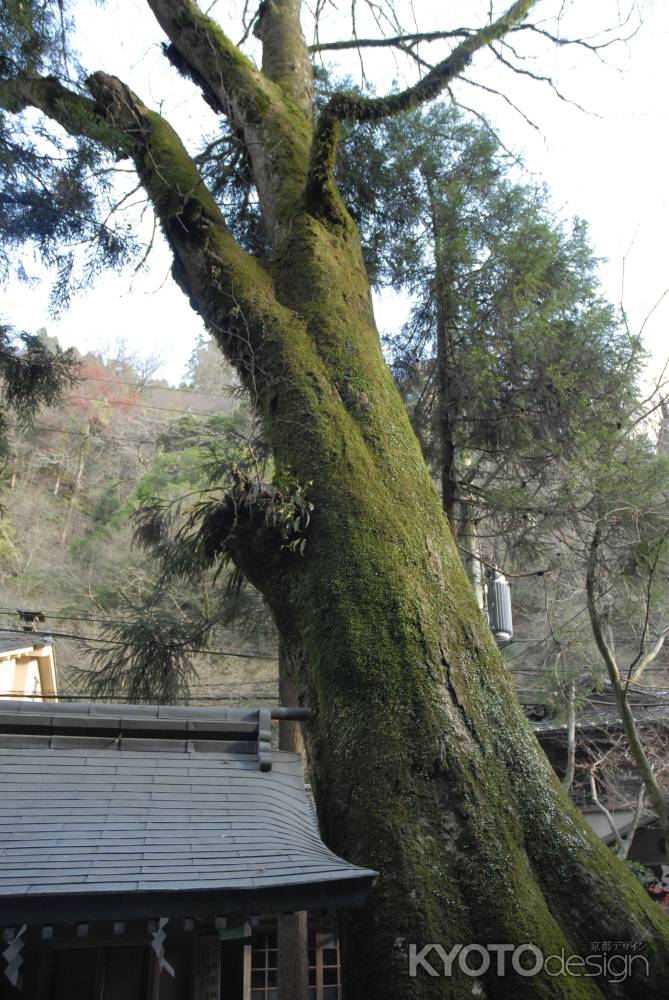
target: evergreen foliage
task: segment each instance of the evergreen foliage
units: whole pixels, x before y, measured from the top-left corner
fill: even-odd
[[[58,404],[65,389],[76,381],[79,366],[73,350],[69,349],[64,351],[56,344],[51,351],[41,336],[15,332],[10,326],[0,325],[0,459],[6,459],[9,451],[8,436],[10,414],[22,428],[30,426],[38,409],[42,406],[52,407]]]

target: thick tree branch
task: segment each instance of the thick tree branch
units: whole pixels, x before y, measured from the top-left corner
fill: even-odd
[[[260,7],[254,33],[262,41],[263,51],[262,66],[263,72],[268,78],[282,87],[307,118],[311,117],[313,109],[313,87],[312,68],[300,21],[301,0],[264,0]]]
[[[376,122],[392,115],[411,110],[422,103],[436,98],[468,65],[476,52],[502,37],[529,12],[537,0],[517,0],[504,15],[482,29],[468,36],[442,61],[413,86],[403,91],[380,98],[367,98],[360,95],[340,92],[333,95],[320,117],[313,142],[309,176],[309,190],[312,204],[321,199],[334,210],[332,190],[335,182],[332,175],[339,136],[338,122],[346,120]]]
[[[46,77],[30,74],[22,74],[13,78],[0,80],[0,106],[9,112],[18,114],[30,107],[34,107],[59,124],[71,135],[82,136],[98,141],[107,148],[116,153],[127,153],[133,142],[120,130],[115,128],[100,111],[94,100],[64,87],[55,77]]]
[[[0,106],[15,114],[33,106],[74,135],[86,136],[132,159],[142,185],[149,196],[173,254],[173,274],[193,305],[214,332],[227,355],[247,379],[253,368],[254,388],[258,391],[256,361],[267,341],[276,341],[281,327],[295,322],[292,314],[277,303],[271,278],[259,262],[241,249],[227,228],[222,212],[203,181],[194,162],[167,121],[146,107],[120,80],[99,72],[86,81],[93,99],[71,92],[54,79],[26,76],[0,82]]]
[[[425,102],[436,98],[468,65],[476,52],[501,38],[526,16],[537,0],[517,0],[506,13],[492,23],[468,36],[443,60],[429,73],[414,85],[398,93],[381,98],[366,98],[362,96],[344,93],[335,94],[330,100],[323,115],[343,120],[377,121],[394,114],[412,109]]]
[[[271,85],[249,59],[245,57],[215,21],[204,14],[193,0],[146,0],[155,17],[181,59],[181,68],[190,70],[198,83],[204,83],[226,115],[230,116],[238,127],[243,127],[248,121],[262,117],[271,92]]]
[[[275,29],[281,24],[283,33],[293,37],[293,55],[282,61],[274,52],[273,45],[267,45],[267,64],[276,81],[257,69],[213,20],[205,15],[193,0],[146,0],[171,43],[167,50],[169,59],[200,86],[210,105],[224,112],[243,137],[252,165],[264,218],[270,235],[277,242],[303,193],[312,134],[311,121],[304,112],[306,98],[296,107],[293,93],[298,91],[298,77],[304,82],[303,61],[298,39],[299,23],[294,20],[293,0],[274,0],[266,16],[270,18],[262,32],[264,37],[269,35],[269,24]]]

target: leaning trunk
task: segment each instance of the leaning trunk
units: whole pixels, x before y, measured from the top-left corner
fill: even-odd
[[[290,550],[256,521],[238,522],[228,542],[235,558],[268,600],[285,643],[302,666],[301,687],[316,716],[308,729],[308,747],[322,833],[331,847],[347,859],[380,871],[368,907],[340,918],[347,1000],[471,997],[476,984],[455,962],[450,977],[433,976],[420,964],[411,977],[411,946],[504,943],[532,943],[545,954],[587,954],[591,940],[645,940],[652,978],[627,981],[625,996],[661,996],[669,966],[665,918],[626,870],[588,830],[547,763],[516,700],[510,675],[495,647],[466,578],[441,505],[381,353],[355,234],[307,220],[285,249],[285,275],[279,260],[275,278],[286,306],[308,319],[309,341],[298,324],[284,356],[284,369],[259,400],[277,464],[290,467],[308,490],[315,507],[303,556]],[[616,988],[604,979],[497,976],[482,976],[478,995],[494,997],[616,996]]]

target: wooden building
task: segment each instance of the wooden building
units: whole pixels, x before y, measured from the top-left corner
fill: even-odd
[[[341,995],[334,911],[364,903],[376,873],[353,866],[334,855],[319,838],[312,802],[306,797],[300,755],[271,749],[269,709],[252,711],[176,707],[52,704],[18,701],[0,705],[0,926],[3,936],[0,964],[0,999],[9,1000],[278,1000],[276,914],[307,910],[310,916],[310,1000],[338,1000]]]
[[[629,751],[615,697],[609,686],[592,692],[576,717],[575,746],[575,773],[571,791],[572,798],[597,836],[612,847],[619,838],[632,838],[627,857],[639,862],[654,872],[658,879],[669,879],[669,854],[661,823],[650,808],[643,808],[638,815],[636,806],[641,786],[638,768]],[[629,702],[647,752],[664,786],[669,755],[669,692],[631,686],[628,693]],[[535,733],[553,768],[562,780],[565,773],[568,751],[568,728],[565,721],[554,717],[536,717],[546,709],[536,705],[528,710]],[[595,777],[597,800],[593,800],[589,778],[591,774]]]
[[[1,630],[0,635],[0,699],[19,698],[41,700],[45,697],[54,698],[57,693],[57,678],[54,654],[51,638],[29,631],[17,631]]]

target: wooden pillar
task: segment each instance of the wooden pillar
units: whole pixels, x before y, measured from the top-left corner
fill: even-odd
[[[278,1000],[308,1000],[308,924],[306,911],[299,911],[294,913],[280,914],[277,923],[278,969]],[[296,672],[296,665],[292,663],[281,643],[279,653],[279,693],[281,706],[294,706],[298,704],[298,686]],[[304,761],[304,743],[300,723],[283,720],[279,721],[279,749],[301,753]]]
[[[278,992],[279,1000],[308,1000],[308,934],[307,913],[303,911],[293,913],[279,914],[277,924],[278,958]]]

